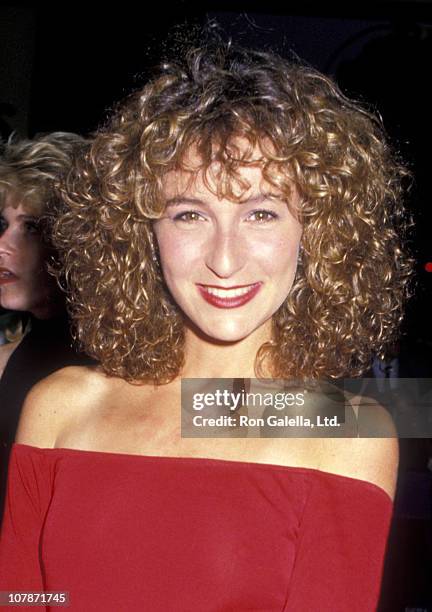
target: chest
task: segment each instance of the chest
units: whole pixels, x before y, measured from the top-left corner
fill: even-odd
[[[60,468],[56,481],[56,488],[44,529],[41,547],[49,589],[66,582],[76,605],[97,597],[101,610],[138,609],[165,610],[283,610],[294,561],[300,522],[308,492],[308,482],[305,475],[268,468],[200,461],[164,459],[147,457],[97,456],[83,468],[80,455],[74,455]],[[125,596],[132,599],[125,608]]]
[[[99,401],[96,406],[85,415],[71,421],[57,440],[56,446],[61,447],[141,455],[185,457],[204,457],[237,461],[317,468],[321,466],[322,449],[323,440],[298,438],[284,439],[261,438],[252,436],[239,437],[234,430],[230,437],[198,438],[183,437],[181,427],[181,384],[174,383],[163,387],[118,387],[106,394],[103,401]]]

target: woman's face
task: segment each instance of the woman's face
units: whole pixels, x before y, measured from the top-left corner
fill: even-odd
[[[284,301],[291,289],[295,277],[302,228],[299,222],[272,186],[263,179],[260,164],[241,167],[239,173],[250,185],[250,189],[243,195],[241,204],[225,199],[220,199],[204,185],[202,173],[198,173],[192,182],[190,172],[172,171],[165,176],[164,185],[167,206],[163,217],[154,224],[164,278],[171,294],[193,327],[214,340],[228,342],[239,341],[257,332],[271,338],[271,318]],[[298,194],[292,189],[292,210],[298,203]]]
[[[49,252],[39,233],[37,222],[37,218],[30,213],[20,204],[15,207],[10,200],[6,198],[5,206],[0,212],[0,305],[4,308],[13,310],[30,312],[39,318],[48,318],[54,314],[53,310],[58,308],[59,297],[58,292],[54,279],[47,272],[46,262]]]

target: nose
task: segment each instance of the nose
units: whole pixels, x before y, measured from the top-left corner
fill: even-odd
[[[211,270],[217,277],[226,279],[232,277],[243,268],[246,260],[244,245],[239,234],[232,227],[228,229],[217,228],[214,233],[213,238],[209,243],[205,261],[207,268]]]
[[[8,231],[7,229],[2,232],[0,230],[0,257],[4,255],[8,255],[12,252],[13,248]]]
[[[2,255],[7,254],[10,250],[10,245],[8,239],[5,232],[2,233],[4,234],[0,234],[0,255]]]

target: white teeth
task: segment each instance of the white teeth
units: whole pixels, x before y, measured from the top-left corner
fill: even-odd
[[[233,289],[222,289],[210,287],[204,287],[205,290],[212,295],[221,298],[231,298],[241,296],[246,294],[251,291],[252,286],[247,286],[249,287],[245,287]]]
[[[0,271],[0,278],[8,278],[13,276],[13,274],[11,272],[7,271]]]

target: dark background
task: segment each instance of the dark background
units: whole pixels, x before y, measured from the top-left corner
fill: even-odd
[[[105,120],[114,104],[145,81],[150,69],[162,54],[175,54],[180,45],[198,39],[200,27],[214,18],[225,35],[247,46],[271,48],[286,56],[292,51],[320,70],[334,76],[344,91],[380,113],[390,137],[412,171],[415,181],[406,201],[417,225],[409,245],[417,261],[417,289],[407,314],[400,358],[402,376],[432,377],[432,326],[429,319],[432,303],[432,273],[425,272],[425,264],[432,260],[432,248],[429,234],[431,226],[431,181],[432,106],[431,102],[432,58],[432,2],[363,2],[339,4],[330,2],[236,2],[185,1],[121,4],[100,6],[81,3],[4,3],[0,5],[0,132],[4,139],[14,130],[24,137],[41,132],[64,130],[87,134]],[[425,441],[406,441],[402,448],[402,471],[383,591],[381,611],[432,610],[429,587],[432,568],[430,509],[431,473],[427,466],[430,450]]]

